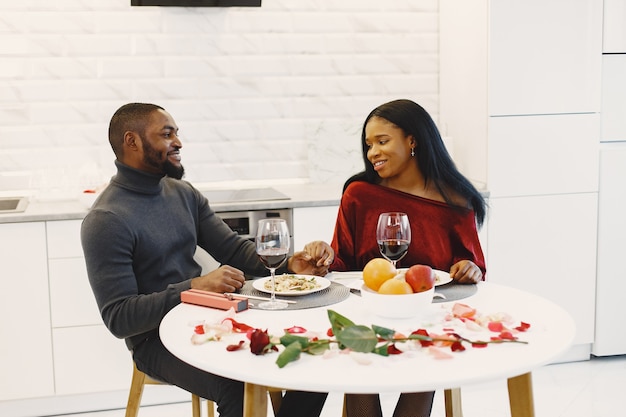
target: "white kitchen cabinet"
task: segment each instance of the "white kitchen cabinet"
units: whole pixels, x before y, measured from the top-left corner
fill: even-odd
[[[604,0],[604,14],[603,37],[603,53],[626,53],[626,0]]]
[[[52,328],[90,325],[102,325],[102,320],[92,291],[88,280],[84,258],[49,259],[49,268],[50,295]]]
[[[463,172],[475,181],[484,182],[490,193],[487,234],[487,279],[522,288],[555,301],[572,314],[579,328],[572,350],[580,355],[564,360],[589,359],[594,334],[596,245],[602,61],[602,0],[530,0],[526,1],[508,0],[440,0],[441,107],[440,118],[443,133],[454,138],[456,161]]]
[[[622,332],[624,320],[626,316],[623,311],[624,295],[626,291],[626,270],[624,266],[624,259],[626,252],[626,188],[624,184],[626,177],[626,142],[603,144],[601,149],[599,203],[598,242],[596,307],[596,335],[592,353],[599,356],[626,354],[626,333]]]
[[[594,339],[595,282],[596,269],[597,193],[580,193],[559,195],[501,198],[491,198],[488,245],[489,259],[487,277],[489,281],[511,286],[543,296],[558,304],[569,312],[575,321],[578,330],[573,344],[590,345]]]
[[[524,1],[510,0],[440,0],[440,105],[439,124],[443,134],[454,139],[455,159],[461,171],[473,180],[486,183],[491,192],[487,178],[489,160],[497,156],[489,146],[491,117],[593,113],[599,113],[601,103],[602,49],[601,40],[602,22],[601,18],[602,0],[557,0],[553,1],[533,0]],[[532,168],[535,158],[528,160],[528,166]],[[540,157],[541,149],[537,149],[535,157]],[[571,141],[569,146],[578,146]]]
[[[78,394],[129,389],[132,372],[132,358],[123,340],[117,339],[102,324],[94,326],[79,326],[53,329],[53,336],[56,395]]]
[[[14,223],[0,224],[0,333],[2,340],[0,347],[0,401],[54,395],[52,347],[50,333],[45,227],[43,222],[32,223]]]
[[[626,117],[624,117],[626,109],[626,53],[622,54],[608,54],[603,55],[602,83],[602,112],[601,116],[602,132],[601,137],[603,141],[626,141]]]
[[[304,245],[312,241],[318,240],[322,240],[330,244],[332,239],[338,211],[338,206],[318,206],[316,207],[299,207],[293,209],[293,223],[294,249],[297,251],[302,249]]]
[[[598,192],[598,177],[599,137],[600,119],[598,114],[560,114],[550,115],[495,117],[489,118],[489,135],[488,146],[490,157],[488,163],[488,185],[491,197],[591,192]]]
[[[600,112],[600,93],[598,86],[601,74],[602,22],[602,0],[491,0],[489,4],[489,115],[502,115],[577,113]]]
[[[65,258],[83,258],[83,253],[80,238],[80,231],[82,220],[64,220],[60,221],[50,221],[46,222],[47,234],[48,257],[52,259]]]
[[[50,221],[46,222],[49,265],[49,274],[52,326],[54,328],[90,325],[103,325],[88,279],[80,240],[80,220],[69,220],[67,221]]]

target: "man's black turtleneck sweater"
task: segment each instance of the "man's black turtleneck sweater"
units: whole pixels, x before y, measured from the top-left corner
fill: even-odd
[[[191,279],[200,276],[201,268],[193,258],[197,246],[202,247],[220,263],[232,265],[253,276],[261,276],[268,273],[256,256],[254,243],[240,237],[225,224],[209,206],[207,199],[188,182],[151,174],[134,169],[116,161],[117,172],[85,218],[82,225],[81,238],[90,283],[105,325],[115,336],[126,339],[127,346],[131,349],[156,331],[166,313],[180,302],[180,293],[190,288]]]

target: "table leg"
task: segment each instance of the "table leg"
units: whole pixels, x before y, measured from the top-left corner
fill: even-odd
[[[267,417],[268,400],[267,399],[267,387],[246,382],[244,386],[244,404],[243,417]]]
[[[512,417],[535,417],[531,372],[507,379],[508,381],[509,402]]]
[[[445,405],[445,413],[446,417],[463,417],[462,409],[461,396],[461,388],[454,388],[452,389],[447,389],[444,391]]]

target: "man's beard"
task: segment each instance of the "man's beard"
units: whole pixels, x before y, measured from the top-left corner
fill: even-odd
[[[181,165],[177,166],[172,164],[169,160],[166,160],[163,165],[163,167],[165,174],[169,177],[176,179],[182,179],[184,175],[184,167]]]
[[[148,165],[159,170],[167,176],[176,179],[182,179],[184,175],[184,167],[181,165],[177,166],[173,164],[167,158],[164,162],[161,155],[158,151],[151,146],[149,142],[142,137],[142,141],[144,145],[144,156],[143,161]]]

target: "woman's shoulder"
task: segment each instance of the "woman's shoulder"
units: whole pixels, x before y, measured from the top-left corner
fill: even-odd
[[[414,203],[420,203],[437,206],[446,207],[457,207],[466,209],[470,208],[468,199],[461,194],[451,189],[443,190],[447,193],[448,201],[438,192],[431,194],[419,195],[398,190],[377,184],[373,184],[365,181],[354,181],[347,186],[344,192],[344,198],[351,200],[366,201],[365,199],[375,198],[376,200],[387,199],[394,201],[399,199]]]
[[[381,197],[381,194],[387,193],[386,187],[364,181],[356,181],[349,184],[343,193],[342,198],[343,201],[371,201],[372,198],[377,199]]]
[[[364,181],[354,181],[349,184],[345,189],[344,194],[350,195],[359,193],[370,193],[381,188],[381,186]]]

